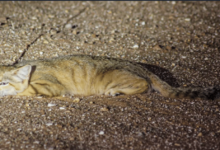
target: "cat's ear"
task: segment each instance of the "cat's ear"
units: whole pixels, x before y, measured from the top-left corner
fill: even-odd
[[[31,67],[32,69],[31,65],[28,65],[24,66],[18,69],[14,70],[11,71],[11,76],[15,81],[19,82],[23,82],[25,80],[29,80],[30,75],[31,71]]]

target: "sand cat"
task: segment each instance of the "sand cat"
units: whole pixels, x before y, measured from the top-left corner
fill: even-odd
[[[196,89],[176,88],[172,87],[145,68],[136,63],[124,60],[104,57],[80,55],[75,55],[73,56],[66,56],[43,60],[24,61],[11,66],[0,66],[0,96],[13,95],[23,95],[30,96],[41,95],[50,97],[55,96],[61,96],[65,94],[84,95],[101,95],[101,94],[114,96],[120,94],[136,94],[146,92],[154,89],[166,97],[175,98],[191,98],[200,97],[208,99],[214,99],[217,94],[216,90],[212,89],[208,91]]]

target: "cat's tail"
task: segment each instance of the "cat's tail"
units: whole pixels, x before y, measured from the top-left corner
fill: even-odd
[[[191,98],[189,99],[199,98],[211,100],[220,100],[220,89],[219,87],[205,88],[176,88],[171,86],[165,82],[160,79],[160,78],[153,74],[151,74],[149,78],[150,78],[152,86],[152,88],[162,94],[163,96],[171,98]]]

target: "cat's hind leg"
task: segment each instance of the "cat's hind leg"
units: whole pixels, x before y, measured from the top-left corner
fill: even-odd
[[[145,79],[137,77],[133,77],[128,80],[122,80],[118,82],[114,85],[110,87],[106,90],[104,94],[107,95],[115,96],[120,94],[124,94],[128,95],[133,94],[137,94],[142,93],[148,91],[149,87],[149,84]]]

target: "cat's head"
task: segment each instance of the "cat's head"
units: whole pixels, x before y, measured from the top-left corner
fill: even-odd
[[[29,65],[24,66],[19,68],[6,69],[7,67],[5,69],[1,68],[0,83],[0,96],[14,95],[18,95],[16,94],[22,92],[28,87],[29,77],[30,79],[31,68],[33,68]]]

